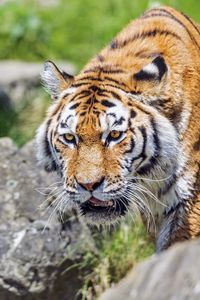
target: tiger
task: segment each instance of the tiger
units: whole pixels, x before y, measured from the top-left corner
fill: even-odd
[[[46,61],[41,75],[42,83],[52,99],[52,104],[49,109],[46,118],[37,131],[36,137],[37,157],[40,165],[50,172],[56,171],[60,176],[62,184],[62,198],[58,204],[61,210],[76,210],[88,224],[105,226],[117,223],[128,214],[139,212],[149,234],[155,243],[157,252],[163,251],[174,243],[194,238],[200,235],[200,105],[200,25],[181,12],[170,7],[160,6],[148,10],[138,18],[132,21],[102,50],[85,65],[78,75],[73,76],[61,70],[51,61]]]

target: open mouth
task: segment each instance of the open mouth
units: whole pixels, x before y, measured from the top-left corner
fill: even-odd
[[[122,202],[120,199],[119,199],[104,201],[105,200],[100,200],[94,197],[92,197],[80,206],[83,214],[89,213],[90,212],[99,213],[103,212],[104,213],[117,213],[121,215],[124,215],[127,209],[128,205],[128,201],[123,200]]]
[[[91,197],[88,201],[91,206],[98,207],[110,207],[114,206],[114,202],[113,200],[105,201],[100,200],[94,197]]]
[[[115,204],[113,200],[106,201],[100,200],[94,197],[91,197],[90,199],[85,202],[85,203],[81,205],[81,210],[82,208],[83,213],[85,213],[93,211],[93,212],[106,211],[110,209],[114,208]]]

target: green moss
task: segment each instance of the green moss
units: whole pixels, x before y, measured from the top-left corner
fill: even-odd
[[[95,234],[96,248],[96,252],[86,252],[81,268],[89,270],[84,277],[84,284],[81,292],[83,299],[94,299],[91,297],[97,296],[105,289],[109,287],[114,283],[118,282],[121,278],[125,276],[130,269],[137,263],[150,255],[155,251],[154,246],[149,240],[142,224],[137,219],[133,224],[133,221],[127,220],[110,232],[106,231],[97,231]]]

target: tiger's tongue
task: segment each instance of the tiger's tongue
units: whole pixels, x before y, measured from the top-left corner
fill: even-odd
[[[89,200],[89,201],[93,206],[97,206],[106,207],[113,206],[113,202],[112,200],[106,201],[99,200],[94,197],[91,197]]]

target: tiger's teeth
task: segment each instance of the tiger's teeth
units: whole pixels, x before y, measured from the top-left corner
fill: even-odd
[[[93,197],[90,199],[90,202],[93,206],[98,207],[110,207],[114,205],[114,204],[113,200],[105,201],[99,200]]]

